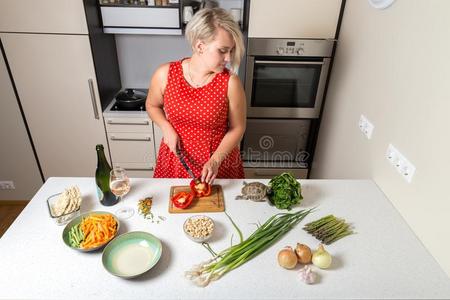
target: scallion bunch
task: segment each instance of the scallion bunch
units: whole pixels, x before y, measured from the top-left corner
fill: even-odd
[[[288,232],[296,225],[304,219],[313,209],[303,210],[293,213],[280,213],[273,216],[267,220],[264,224],[260,226],[245,240],[220,252],[210,260],[195,266],[190,270],[185,273],[186,277],[197,285],[202,287],[206,286],[213,280],[217,280],[225,274],[247,262],[272,245]]]

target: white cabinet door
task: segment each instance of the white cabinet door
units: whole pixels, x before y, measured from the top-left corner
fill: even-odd
[[[88,36],[80,35],[15,34],[0,34],[18,93],[45,178],[53,176],[94,176],[97,162],[95,144],[103,144],[108,154],[107,143],[99,99],[93,62]],[[93,80],[91,90],[88,80]],[[98,112],[96,119],[95,108]]]
[[[31,199],[43,183],[41,177],[26,129],[17,101],[10,78],[8,74],[7,66],[0,52],[0,100],[1,104],[0,115],[0,139],[1,143],[0,150],[0,180],[14,181],[15,190],[0,190],[0,200],[26,200]]]
[[[86,17],[84,9],[83,0],[0,0],[0,31],[5,32],[26,32],[30,33],[34,32],[49,33],[72,33],[87,34],[88,32],[86,21]]]
[[[342,0],[279,0],[275,1],[271,0],[258,0],[250,2],[249,27],[249,37],[272,38],[334,38],[336,31],[340,10]]]
[[[162,139],[163,139],[163,135],[162,131],[156,123],[153,123],[154,134],[155,150],[155,161],[157,160],[157,156],[158,156],[161,143]]]

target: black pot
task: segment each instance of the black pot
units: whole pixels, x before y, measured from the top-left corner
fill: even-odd
[[[116,96],[116,103],[119,107],[131,109],[138,108],[144,106],[146,98],[147,95],[144,92],[132,89],[127,89],[124,91],[119,92]]]

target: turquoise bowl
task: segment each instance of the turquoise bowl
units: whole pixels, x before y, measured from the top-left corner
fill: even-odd
[[[102,263],[106,270],[113,275],[124,278],[133,278],[143,274],[152,268],[160,259],[162,252],[162,246],[160,240],[151,234],[146,232],[138,231],[133,231],[118,236],[114,239],[104,248],[102,256]]]

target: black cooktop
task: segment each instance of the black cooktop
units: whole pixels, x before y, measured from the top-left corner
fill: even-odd
[[[115,101],[117,100],[112,100],[115,102],[112,106],[110,110],[113,111],[146,111],[146,109],[145,104],[138,107],[127,107],[121,106]]]
[[[113,111],[146,111],[145,105],[145,101],[147,94],[148,90],[144,89],[137,89],[127,88],[119,91],[115,96],[113,100],[113,104],[110,110]]]

